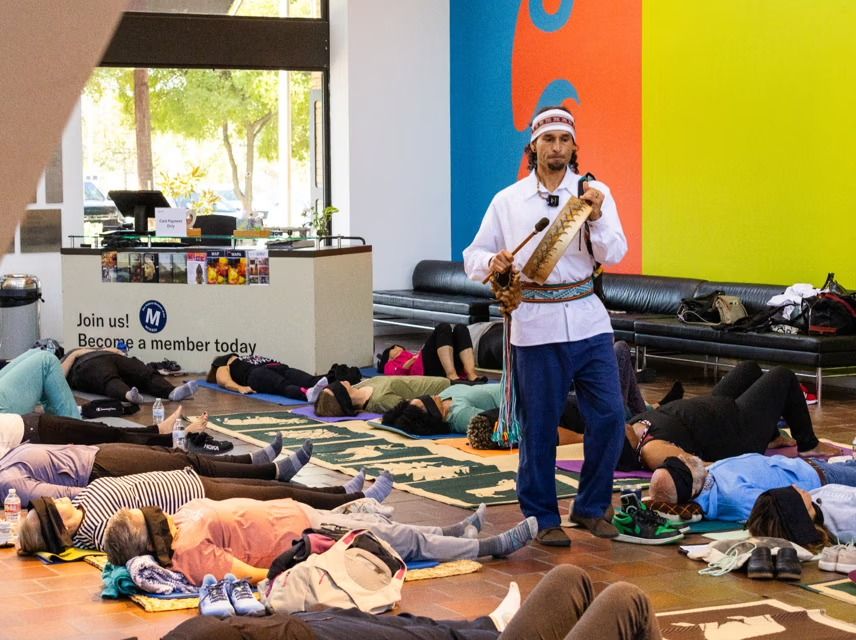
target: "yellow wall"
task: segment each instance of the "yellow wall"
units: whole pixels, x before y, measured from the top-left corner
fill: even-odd
[[[810,282],[819,285],[831,269],[843,284],[856,288],[856,5],[854,0],[645,0],[643,10],[642,118],[643,134],[643,268],[645,273],[704,277],[708,279],[777,283]]]

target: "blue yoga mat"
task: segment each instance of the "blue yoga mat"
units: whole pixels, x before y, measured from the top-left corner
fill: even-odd
[[[304,405],[308,404],[306,400],[297,400],[277,395],[260,393],[248,394],[242,394],[238,392],[228,390],[214,383],[210,383],[203,379],[197,380],[199,386],[219,392],[229,394],[251,398],[265,402],[286,406],[299,405]]]
[[[379,421],[375,420],[368,420],[367,422],[370,426],[395,433],[411,439],[431,439],[429,440],[452,438],[461,438],[466,436],[466,434],[457,433],[439,434],[420,436],[412,434],[394,426],[386,425]]]

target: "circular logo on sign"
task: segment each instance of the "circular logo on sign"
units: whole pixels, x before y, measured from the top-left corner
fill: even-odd
[[[165,307],[159,302],[155,300],[149,300],[141,306],[139,314],[139,319],[142,326],[147,332],[153,333],[157,333],[163,330],[167,321],[167,315]]]

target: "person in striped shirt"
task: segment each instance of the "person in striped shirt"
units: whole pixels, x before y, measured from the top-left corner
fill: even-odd
[[[22,553],[34,553],[40,551],[60,552],[49,543],[53,537],[46,527],[57,526],[59,537],[68,536],[71,546],[84,549],[103,550],[104,529],[110,517],[123,508],[138,508],[151,505],[157,506],[167,513],[173,514],[190,501],[200,498],[219,500],[237,497],[265,500],[291,498],[320,509],[331,509],[368,496],[382,502],[392,490],[392,479],[388,475],[364,492],[365,470],[343,486],[316,488],[275,481],[203,477],[189,467],[180,470],[149,472],[120,477],[97,478],[73,498],[43,499],[29,511],[19,530],[19,547]]]

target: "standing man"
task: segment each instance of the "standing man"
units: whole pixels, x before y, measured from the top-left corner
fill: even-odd
[[[481,281],[489,273],[501,273],[526,262],[535,249],[535,243],[528,244],[513,258],[510,250],[527,237],[540,218],[547,216],[552,223],[569,199],[578,194],[593,207],[589,220],[591,253],[584,238],[585,228],[573,239],[543,286],[523,281],[523,302],[514,312],[511,333],[518,414],[522,430],[517,490],[523,514],[536,517],[539,525],[538,542],[550,546],[570,546],[570,540],[561,528],[555,482],[556,430],[572,382],[587,426],[584,442],[585,461],[571,519],[597,536],[611,539],[619,533],[609,520],[614,472],[624,437],[624,411],[613,345],[613,333],[607,311],[595,294],[592,277],[595,262],[607,264],[619,263],[628,249],[615,203],[607,186],[599,181],[580,182],[574,117],[563,107],[548,107],[537,114],[531,125],[531,136],[528,151],[530,175],[499,192],[490,204],[473,243],[464,251],[465,269],[470,278]]]

